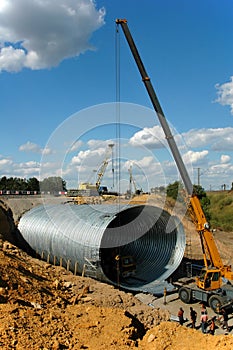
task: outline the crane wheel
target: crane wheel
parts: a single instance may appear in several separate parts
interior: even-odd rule
[[[187,304],[190,303],[192,298],[191,297],[191,291],[190,289],[185,287],[181,287],[179,290],[179,297],[181,301]]]
[[[223,299],[221,296],[216,295],[212,295],[209,299],[208,303],[210,307],[214,312],[218,314],[219,313],[220,313],[221,306],[224,304]]]

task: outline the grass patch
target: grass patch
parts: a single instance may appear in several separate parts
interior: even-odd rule
[[[210,200],[210,207],[209,211],[211,216],[210,222],[212,228],[216,228],[221,229],[225,231],[233,231],[233,193],[225,191],[220,193],[210,192],[207,194]]]

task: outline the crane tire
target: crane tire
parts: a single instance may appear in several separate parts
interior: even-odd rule
[[[191,297],[191,289],[185,287],[181,287],[179,290],[179,297],[181,301],[187,304],[190,303],[192,298]]]
[[[212,297],[211,295],[208,301],[208,303],[210,307],[215,313],[219,313],[220,311],[221,306],[224,304],[223,299],[221,296],[216,295],[212,295]]]

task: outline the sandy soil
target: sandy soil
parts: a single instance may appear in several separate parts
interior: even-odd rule
[[[200,330],[191,330],[187,325],[181,326],[176,322],[169,321],[171,314],[176,312],[179,306],[185,306],[178,300],[174,301],[168,300],[168,305],[163,305],[163,299],[154,301],[154,308],[147,306],[148,302],[141,302],[138,297],[94,280],[73,275],[62,268],[53,266],[30,256],[9,242],[14,224],[22,212],[37,204],[21,199],[21,203],[15,200],[7,200],[1,204],[0,215],[0,232],[1,236],[0,245],[0,345],[2,350],[13,349],[20,350],[27,349],[38,350],[83,349],[100,350],[104,349],[175,350],[198,349],[205,348],[209,350],[220,349],[229,350],[233,348],[233,339],[232,335],[217,334],[213,336],[207,334],[203,335]],[[232,235],[221,232],[215,232],[216,240],[220,247],[225,260],[232,260]],[[195,242],[192,246],[192,255],[199,254],[198,240],[190,222],[185,220],[184,224]]]
[[[159,324],[163,320],[169,320],[169,313],[165,310],[153,309],[142,303],[130,293],[126,293],[113,287],[88,278],[76,276],[62,268],[53,266],[42,261],[32,258],[25,253],[8,242],[0,241],[1,248],[0,255],[0,267],[1,271],[0,286],[0,341],[1,349],[103,349],[107,346],[112,349],[126,349],[130,347],[135,347],[148,329]]]

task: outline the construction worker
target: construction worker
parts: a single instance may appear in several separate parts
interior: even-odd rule
[[[167,290],[165,286],[164,291],[164,305],[168,304],[167,303],[166,298],[167,294]]]
[[[197,317],[197,313],[191,306],[190,309],[190,316],[192,324],[192,328],[195,328],[196,321]]]
[[[201,306],[201,315],[203,313],[207,314],[207,310],[205,305],[202,303]]]
[[[202,311],[201,314],[201,320],[200,318],[201,325],[202,333],[206,333],[206,329],[208,324],[208,316],[206,312]]]
[[[223,324],[222,329],[226,328],[227,332],[228,331],[229,333],[230,329],[228,325],[228,315],[227,311],[223,308],[221,313],[222,313],[223,320]]]
[[[183,325],[184,323],[184,311],[181,306],[178,312],[178,316],[180,325]]]
[[[212,317],[210,326],[209,327],[209,333],[212,335],[214,335],[216,326],[215,325],[215,317]]]

